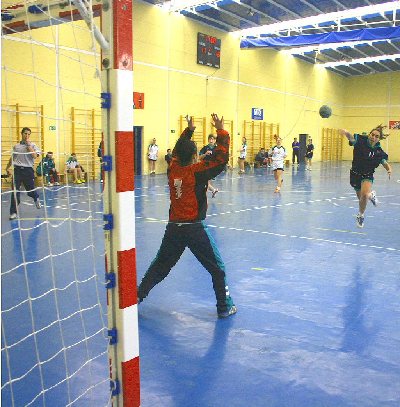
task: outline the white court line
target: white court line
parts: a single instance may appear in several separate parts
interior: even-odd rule
[[[293,239],[301,239],[319,242],[334,243],[334,244],[349,245],[359,247],[364,247],[374,249],[378,249],[390,251],[400,252],[400,248],[383,247],[379,246],[362,244],[327,239],[304,236],[289,235],[270,232],[266,231],[262,231],[250,229],[245,229],[207,224],[207,227],[211,228],[220,229],[224,229],[244,232],[265,234],[273,236],[290,238]],[[152,218],[151,219],[152,222],[168,223],[168,220],[164,220]],[[140,219],[137,216],[136,219]],[[149,217],[144,219],[150,219]]]

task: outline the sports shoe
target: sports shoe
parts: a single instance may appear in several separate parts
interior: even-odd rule
[[[35,204],[37,209],[41,209],[42,207],[40,200],[39,199],[35,201]]]
[[[369,199],[374,206],[377,206],[378,202],[376,195],[376,191],[371,191],[369,198]]]
[[[364,226],[364,216],[363,216],[359,214],[357,214],[356,221],[356,223],[359,228],[363,228]]]
[[[84,179],[80,179],[80,183],[84,183],[87,181]]]
[[[60,183],[59,182],[55,182],[54,185],[56,186],[60,186]]]
[[[79,180],[74,181],[73,183],[77,184],[81,184],[82,183],[81,180],[77,179]]]
[[[9,220],[13,220],[17,218],[17,213],[12,213],[11,215],[10,213]]]
[[[237,309],[235,305],[232,305],[230,308],[223,312],[219,312],[218,314],[218,318],[226,318],[236,313],[237,311]]]
[[[275,189],[274,193],[279,193],[280,192],[280,188],[278,185]]]
[[[48,187],[50,187],[54,185],[50,182],[48,183],[47,184]]]

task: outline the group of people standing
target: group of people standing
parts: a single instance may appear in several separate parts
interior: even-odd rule
[[[311,170],[312,160],[313,156],[314,146],[312,140],[313,139],[309,139],[306,146],[305,160],[306,164],[306,170],[312,171]],[[300,163],[300,144],[297,139],[298,138],[294,138],[294,140],[292,143],[292,164],[294,165],[296,161],[298,167]]]

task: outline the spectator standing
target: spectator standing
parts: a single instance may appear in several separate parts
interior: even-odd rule
[[[210,161],[211,158],[214,150],[216,146],[216,137],[214,137],[211,133],[208,137],[208,141],[209,143],[200,150],[199,155],[199,159],[202,160],[206,161]],[[210,179],[208,182],[208,190],[211,191],[212,197],[213,198],[214,198],[216,194],[216,193],[220,191],[212,185],[212,184]]]
[[[310,138],[306,147],[306,156],[305,154],[306,160],[306,170],[312,171],[311,170],[312,160],[313,156],[314,146],[311,139]]]
[[[155,175],[155,165],[158,158],[158,154],[159,148],[157,144],[156,143],[156,138],[153,138],[152,142],[151,143],[148,148],[148,157],[149,165],[150,175]]]
[[[239,166],[239,174],[243,173],[245,172],[244,167],[245,169],[245,162],[247,154],[247,141],[246,137],[242,137],[242,144],[240,149],[238,150],[239,154],[238,160]]]
[[[165,161],[167,162],[167,166],[169,166],[170,162],[171,164],[172,158],[172,154],[171,149],[167,149],[167,154],[165,156]]]
[[[294,140],[292,143],[292,162],[293,166],[295,162],[295,157],[297,161],[297,166],[299,166],[299,158],[300,144],[297,140],[297,138],[294,138]]]

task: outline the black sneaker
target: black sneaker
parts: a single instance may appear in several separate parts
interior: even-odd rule
[[[359,228],[363,228],[364,226],[364,216],[363,216],[359,214],[358,214],[356,218],[356,223]]]
[[[237,311],[237,309],[235,305],[232,305],[230,308],[223,312],[219,312],[218,314],[218,318],[226,318],[236,313]]]

